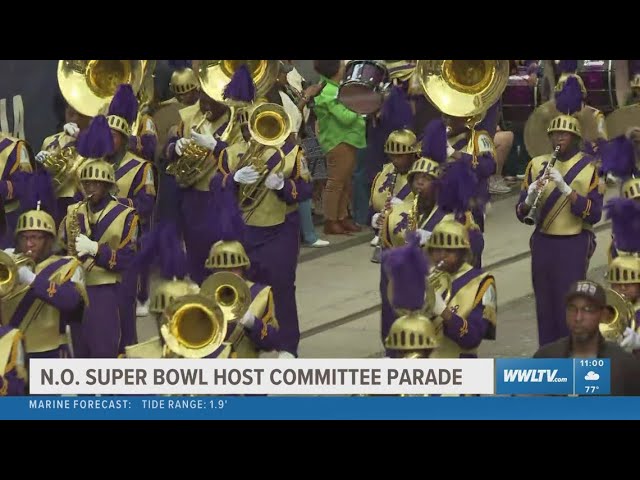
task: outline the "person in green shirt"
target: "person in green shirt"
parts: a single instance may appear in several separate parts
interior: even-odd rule
[[[361,227],[355,224],[348,214],[352,187],[351,182],[353,171],[355,167],[357,150],[366,146],[366,129],[364,116],[350,110],[338,100],[338,89],[345,72],[345,63],[341,60],[314,60],[314,68],[326,85],[315,99],[314,111],[317,119],[318,129],[318,141],[327,158],[327,181],[323,195],[323,208],[325,219],[324,234],[347,234],[361,231]]]

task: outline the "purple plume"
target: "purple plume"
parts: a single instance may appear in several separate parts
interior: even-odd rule
[[[560,73],[573,73],[577,72],[578,64],[577,60],[560,60],[558,66]]]
[[[414,116],[407,94],[402,87],[398,85],[393,87],[388,97],[382,106],[381,117],[381,123],[389,133],[396,130],[407,129],[413,130]]]
[[[118,116],[125,119],[130,125],[135,121],[138,111],[138,101],[131,85],[129,84],[120,84],[117,88],[108,110],[108,115]]]
[[[78,154],[85,158],[101,158],[111,154],[114,150],[114,145],[110,127],[109,126],[106,117],[102,115],[98,115],[92,120],[87,129],[80,132],[76,143],[76,147]]]
[[[53,186],[52,178],[49,172],[45,168],[40,168],[30,177],[30,188],[26,190],[27,194],[25,198],[21,200],[22,211],[36,210],[38,201],[40,201],[40,210],[46,211],[56,219],[56,195]]]
[[[141,247],[133,262],[132,269],[135,271],[140,271],[150,266],[157,265],[160,267],[161,275],[166,279],[171,279],[175,277],[182,280],[187,274],[187,263],[186,254],[182,246],[179,236],[176,224],[173,222],[162,222],[155,225],[152,230],[141,237]]]
[[[251,76],[251,74],[246,64],[242,64],[234,73],[231,79],[225,88],[223,95],[224,98],[241,102],[253,102],[255,98],[255,85]]]
[[[424,157],[429,158],[439,163],[444,163],[446,159],[447,143],[446,127],[442,118],[436,118],[428,123],[425,128],[422,140],[422,150],[421,155]]]
[[[391,301],[394,308],[414,311],[422,308],[425,300],[426,282],[426,277],[429,267],[427,259],[419,244],[419,237],[411,231],[407,236],[407,244],[401,247],[383,251],[382,258],[383,267],[389,279],[393,282],[392,297]]]
[[[616,176],[622,178],[628,178],[638,173],[635,163],[635,155],[634,146],[631,140],[624,135],[621,135],[607,142],[601,147],[600,152],[602,160],[601,172],[604,174],[611,173]]]
[[[192,61],[190,60],[168,60],[167,62],[172,69],[177,71],[186,69],[187,68],[192,68]]]
[[[570,76],[566,81],[561,91],[555,95],[555,101],[556,109],[560,112],[567,115],[571,115],[580,111],[582,107],[583,94],[579,82],[575,76]]]
[[[438,205],[446,211],[453,213],[463,213],[469,210],[471,200],[477,190],[478,181],[475,174],[467,163],[462,161],[456,161],[447,164],[439,180],[438,200],[437,201]]]
[[[614,238],[616,249],[627,252],[640,252],[640,203],[632,199],[618,198],[610,199],[605,206],[606,215],[607,219],[611,219],[612,225],[612,231]]]

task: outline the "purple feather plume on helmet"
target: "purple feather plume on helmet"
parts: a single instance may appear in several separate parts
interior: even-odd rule
[[[141,247],[132,264],[131,268],[135,271],[140,271],[151,266],[159,266],[162,277],[166,279],[173,279],[171,278],[183,279],[187,274],[187,263],[186,254],[182,246],[176,223],[168,221],[164,221],[155,225],[152,230],[143,235],[140,240]]]
[[[427,259],[419,244],[419,238],[413,231],[407,235],[407,244],[400,247],[383,251],[382,258],[383,267],[388,277],[393,283],[391,302],[394,308],[414,311],[422,308],[425,300],[426,285],[426,277],[429,267]]]
[[[192,68],[192,61],[190,60],[169,60],[167,61],[170,67],[175,70],[183,70],[187,68]]]
[[[616,249],[626,252],[640,252],[640,203],[632,199],[621,198],[619,196],[608,201],[604,208],[606,212],[607,219],[611,219],[612,225],[612,231],[614,238]]]
[[[441,164],[445,162],[447,154],[447,143],[446,126],[442,118],[436,118],[428,123],[425,128],[422,140],[422,146],[421,155],[424,157],[429,158]]]
[[[131,85],[129,84],[120,84],[117,88],[113,98],[109,106],[108,113],[109,116],[117,116],[123,118],[131,125],[136,119],[138,111],[138,101]]]
[[[469,210],[471,201],[477,190],[478,179],[467,162],[457,161],[455,162],[447,163],[443,173],[438,181],[438,205],[445,211],[451,213],[463,213]]]
[[[46,211],[56,219],[57,202],[51,174],[45,168],[39,168],[32,176],[32,186],[30,194],[30,199],[27,206],[28,210],[35,210],[37,207],[38,201],[40,201],[40,210]]]
[[[255,98],[255,85],[251,76],[251,74],[246,64],[242,64],[234,73],[231,79],[224,89],[223,97],[226,99],[242,102],[253,102]]]
[[[381,123],[389,133],[396,130],[407,129],[412,130],[414,125],[414,116],[408,96],[402,86],[394,86],[389,95],[382,106],[381,113]]]
[[[572,76],[566,79],[566,81],[561,91],[555,95],[555,106],[558,111],[566,115],[572,115],[580,111],[582,107],[583,94],[579,83],[576,77]]]
[[[560,73],[574,73],[577,71],[578,65],[578,61],[576,60],[560,60],[558,66]]]
[[[635,155],[634,146],[631,140],[624,135],[621,135],[605,143],[600,150],[602,162],[601,171],[604,175],[610,173],[615,176],[626,179],[638,174],[638,170],[635,163]]]
[[[102,158],[114,152],[114,145],[110,127],[109,126],[106,117],[101,114],[93,118],[87,129],[80,132],[76,143],[76,147],[78,154],[85,158]]]

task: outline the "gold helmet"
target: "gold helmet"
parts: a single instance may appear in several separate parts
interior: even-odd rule
[[[582,138],[582,133],[580,123],[576,117],[569,115],[560,115],[552,119],[547,129],[547,133],[558,132],[567,132],[572,133],[581,138]]]
[[[55,237],[57,235],[54,218],[45,211],[40,209],[40,201],[38,201],[37,209],[28,211],[20,215],[18,219],[15,231],[16,237],[20,232],[29,231],[40,231],[48,233]]]
[[[640,199],[640,177],[631,177],[623,183],[622,188],[622,197],[629,199]]]
[[[250,261],[242,244],[238,241],[218,241],[211,247],[210,252],[205,264],[205,268],[213,270],[213,269],[248,268],[250,265]]]
[[[446,249],[461,249],[470,250],[470,244],[468,231],[466,227],[460,223],[454,220],[446,220],[438,223],[434,229],[427,243],[427,248]]]
[[[151,296],[149,312],[155,314],[160,314],[177,298],[198,293],[198,285],[190,281],[174,279],[170,281],[165,281],[156,286]]]
[[[193,69],[189,65],[189,60],[172,60],[174,61],[169,61],[170,65],[175,69],[171,76],[170,83],[170,90],[176,95],[186,94],[191,91],[198,89],[200,85],[197,77]]]
[[[424,173],[429,175],[435,178],[439,178],[441,174],[441,165],[434,160],[426,157],[421,157],[412,164],[412,166],[407,175],[409,182],[411,182],[413,174],[418,173]]]
[[[391,80],[397,79],[401,81],[406,81],[411,77],[415,70],[416,65],[415,60],[384,60],[384,63],[388,71],[390,81]]]
[[[437,348],[440,344],[435,325],[429,318],[419,312],[412,312],[399,318],[392,324],[388,335],[385,340],[384,347],[390,350],[396,350],[405,352],[405,354],[412,353],[416,356],[415,353],[421,350],[428,350]]]
[[[384,146],[384,152],[388,154],[411,154],[418,153],[422,147],[417,141],[416,135],[409,129],[401,129],[390,132]]]
[[[620,255],[610,262],[607,277],[609,282],[613,284],[629,284],[640,283],[640,258],[634,255]]]
[[[98,159],[93,159],[84,164],[80,172],[80,181],[99,181],[115,185],[116,183],[114,167],[113,165],[104,160]]]

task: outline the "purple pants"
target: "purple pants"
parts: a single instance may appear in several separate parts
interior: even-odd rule
[[[75,323],[71,325],[71,331],[75,358],[117,358],[121,332],[118,305],[118,284],[87,286],[87,292],[89,299],[89,306],[85,308],[82,323]]]
[[[20,209],[6,214],[7,229],[0,242],[0,249],[12,248],[15,247],[15,236],[14,234],[17,223],[18,218],[20,214]]]
[[[136,313],[136,299],[138,291],[138,275],[132,271],[128,270],[122,273],[122,281],[119,285],[118,290],[118,306],[121,334],[119,348],[119,353],[125,353],[125,346],[137,344]]]
[[[191,189],[183,192],[181,208],[183,222],[182,227],[187,257],[189,277],[199,285],[211,274],[204,266],[215,239],[215,219],[212,215],[211,193]]]
[[[299,234],[300,230],[300,222],[299,213],[295,211],[286,216],[285,223],[272,227],[247,227],[247,233],[246,250],[251,262],[251,267],[248,273],[248,278],[255,282],[271,286],[275,305],[276,315],[279,325],[280,351],[286,351],[296,356],[300,337],[296,298],[296,272],[300,242]]]
[[[571,284],[575,282],[586,278],[590,258],[595,248],[595,239],[592,232],[584,231],[579,234],[570,236],[562,236],[546,235],[537,231],[531,236],[530,245],[532,256],[532,279],[535,296],[539,342],[540,347],[569,335],[569,331],[566,322],[566,313],[565,296]]]
[[[396,320],[397,316],[390,302],[387,294],[388,284],[388,278],[381,266],[380,277],[380,294],[382,306],[381,313],[381,340],[383,345],[393,323]],[[385,349],[387,356],[390,356],[390,350]]]

